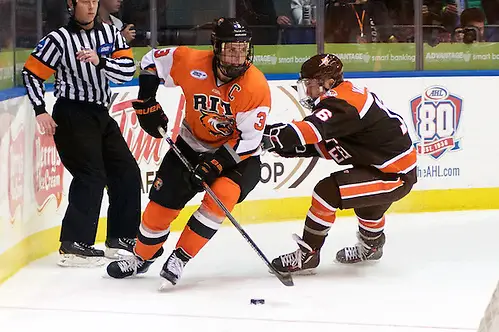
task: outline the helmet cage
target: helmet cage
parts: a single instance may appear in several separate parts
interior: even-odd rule
[[[252,32],[247,28],[246,24],[243,20],[232,18],[226,18],[222,17],[214,21],[211,37],[211,41],[215,57],[215,64],[222,74],[232,79],[241,76],[251,65],[253,61],[254,51],[252,43]],[[244,62],[240,64],[240,57],[238,57],[238,61],[231,61],[227,63],[222,60],[225,58],[227,62],[227,58],[224,54],[224,48],[226,43],[246,43],[248,44],[246,57]]]
[[[317,84],[322,94],[323,92],[327,90],[324,86],[324,81],[316,78],[300,78],[297,82],[297,90],[299,102],[302,106],[310,110],[314,108],[316,102],[319,97],[315,98],[312,97],[307,93],[309,85],[313,84]]]
[[[212,36],[212,43],[216,60],[216,65],[223,75],[232,78],[236,78],[242,75],[251,65],[253,61],[254,55],[254,48],[250,38],[219,38],[215,36]],[[224,45],[224,44],[228,43],[248,43],[248,48],[245,60],[242,64],[238,65],[228,63],[224,63],[222,60]]]

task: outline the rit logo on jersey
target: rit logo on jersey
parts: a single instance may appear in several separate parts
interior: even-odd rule
[[[211,95],[199,94],[194,94],[194,109],[200,112],[200,121],[208,130],[213,136],[229,136],[233,133],[235,125],[235,121],[232,114],[229,102],[223,101],[220,97]]]

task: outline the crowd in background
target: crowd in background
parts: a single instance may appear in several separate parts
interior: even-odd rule
[[[311,44],[316,42],[315,37],[317,10],[324,10],[324,34],[326,43],[409,43],[414,42],[415,33],[414,0],[326,0],[324,9],[317,8],[316,0],[231,0],[214,0],[210,1],[200,0],[157,0],[156,6],[157,24],[157,40],[159,45],[207,45],[210,41],[211,20],[220,16],[235,16],[243,19],[252,27],[254,34],[254,44],[259,45],[290,44]],[[422,12],[423,16],[423,37],[425,42],[431,45],[452,42],[499,42],[499,0],[423,0]],[[120,29],[132,46],[145,46],[151,44],[150,19],[150,0],[100,0],[100,17],[103,21],[114,24]],[[16,0],[16,43],[18,48],[32,48],[37,42],[36,28],[36,0]],[[63,0],[42,0],[42,36],[63,24],[67,21],[67,12]],[[12,48],[13,38],[8,25],[13,23],[8,14],[12,11],[13,0],[0,0],[0,48]]]

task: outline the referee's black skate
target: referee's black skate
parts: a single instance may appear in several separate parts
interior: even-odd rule
[[[286,273],[301,274],[308,274],[313,273],[315,268],[319,265],[320,261],[320,250],[314,250],[296,234],[293,234],[293,238],[297,243],[299,247],[296,251],[290,253],[284,254],[274,259],[271,264],[280,272]]]
[[[106,258],[113,259],[121,259],[130,254],[133,254],[133,250],[135,246],[136,242],[136,238],[110,238],[105,241],[105,250],[104,254]]]
[[[119,279],[130,277],[147,272],[151,264],[159,257],[163,254],[164,250],[162,246],[150,260],[144,260],[140,257],[135,255],[130,255],[123,259],[111,262],[107,267],[107,271],[108,275],[114,278]]]
[[[382,233],[374,237],[370,237],[370,238],[363,234],[357,232],[358,243],[354,246],[350,247],[346,247],[337,252],[336,259],[338,262],[346,264],[358,263],[364,261],[374,260],[378,260],[382,257],[383,253],[383,247],[385,243],[386,239],[384,233]]]
[[[91,267],[100,266],[105,263],[104,258],[104,251],[99,249],[94,248],[94,246],[81,242],[62,241],[59,250],[60,258],[57,264],[64,267]]]

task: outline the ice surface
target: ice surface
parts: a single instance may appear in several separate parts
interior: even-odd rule
[[[179,234],[173,233],[165,246],[166,252],[151,268],[147,274],[136,279],[116,280],[106,277],[105,268],[61,268],[56,265],[57,255],[53,254],[30,264],[0,286],[0,331],[123,331],[127,329],[138,331],[197,331],[201,332],[278,331],[412,332],[433,331],[438,332],[475,331],[499,278],[499,221],[499,211],[485,211],[388,215],[386,225],[387,242],[383,259],[375,263],[347,266],[332,262],[338,249],[355,243],[356,222],[355,218],[339,218],[330,233],[321,254],[321,264],[314,276],[295,276],[295,287],[284,287],[268,272],[266,267],[234,228],[229,225],[221,229],[207,246],[186,266],[182,279],[173,290],[163,293],[157,291],[160,284],[159,270],[175,244]],[[296,250],[290,235],[295,232],[301,235],[302,221],[244,226],[270,260],[280,254]],[[250,305],[250,298],[265,298],[265,305]]]

